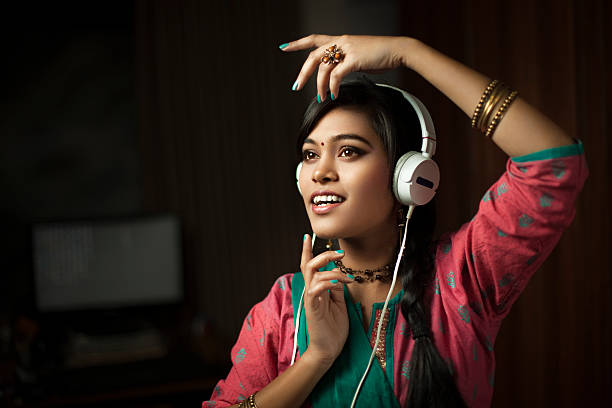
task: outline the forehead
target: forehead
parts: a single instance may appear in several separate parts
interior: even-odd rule
[[[322,118],[319,121],[308,137],[317,143],[331,141],[332,136],[343,134],[353,134],[361,136],[365,139],[373,146],[382,146],[382,142],[372,127],[370,117],[364,112],[358,109],[341,107],[333,109]]]

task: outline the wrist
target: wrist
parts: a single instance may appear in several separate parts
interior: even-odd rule
[[[311,348],[308,348],[300,360],[304,360],[303,363],[317,369],[327,371],[333,364],[336,359],[331,357],[322,355]]]
[[[416,39],[411,37],[397,37],[396,48],[396,53],[399,57],[402,65],[410,69],[414,69],[414,64],[417,53],[423,43]]]

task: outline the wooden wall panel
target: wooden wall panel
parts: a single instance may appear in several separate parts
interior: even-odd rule
[[[288,3],[279,8],[273,1],[217,3],[186,0],[177,2],[137,1],[138,81],[141,106],[140,127],[144,166],[145,205],[149,211],[171,211],[179,214],[183,221],[186,282],[191,310],[211,320],[228,348],[233,343],[249,309],[268,292],[277,276],[298,270],[301,238],[306,229],[306,219],[295,185],[295,143],[299,121],[305,105],[304,95],[290,92],[300,57],[282,54],[277,45],[299,35],[290,18],[296,10]]]

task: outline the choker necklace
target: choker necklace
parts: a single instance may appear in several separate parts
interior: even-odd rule
[[[359,283],[366,281],[371,282],[378,280],[378,281],[385,282],[389,281],[390,277],[392,276],[391,269],[392,264],[388,264],[384,266],[373,270],[369,269],[363,270],[355,270],[349,267],[343,265],[342,261],[338,260],[334,261],[335,265],[339,268],[342,273],[355,275],[355,281]],[[366,275],[364,276],[358,276],[360,275]]]

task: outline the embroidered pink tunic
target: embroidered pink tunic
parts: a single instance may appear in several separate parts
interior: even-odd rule
[[[575,214],[574,203],[588,175],[582,142],[578,140],[575,144],[546,150],[507,160],[506,170],[483,196],[477,214],[457,231],[442,235],[436,254],[434,283],[426,295],[431,302],[431,324],[434,342],[440,354],[445,360],[467,405],[473,407],[490,407],[493,391],[495,366],[494,343],[502,321],[534,273],[542,264],[558,242],[562,233],[571,223]],[[235,404],[264,387],[289,367],[293,350],[294,324],[291,289],[293,274],[287,274],[278,278],[266,298],[251,309],[245,320],[237,341],[231,352],[233,366],[226,379],[220,380],[208,401],[203,402],[203,407],[225,407]],[[384,347],[379,349],[377,361],[383,365],[388,379],[400,404],[404,406],[408,393],[410,360],[413,344],[408,325],[399,308],[402,292],[389,303],[391,317],[386,325]],[[374,304],[369,333],[370,339],[376,336],[374,323],[384,304]],[[353,393],[349,391],[346,407],[350,406]],[[303,406],[311,406],[308,399]],[[360,310],[359,305],[348,305]]]

